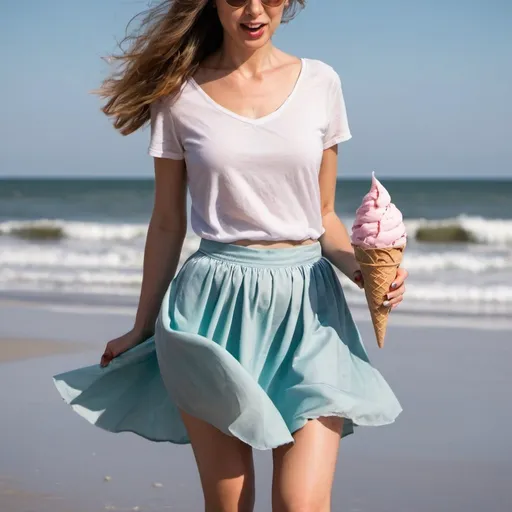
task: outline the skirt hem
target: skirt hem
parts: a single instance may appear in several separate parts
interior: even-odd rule
[[[318,414],[305,416],[299,415],[292,419],[291,424],[293,425],[289,430],[291,440],[278,441],[274,443],[261,444],[250,440],[246,437],[228,427],[229,434],[224,431],[225,435],[229,435],[238,439],[256,450],[262,451],[274,449],[289,444],[293,444],[295,441],[292,436],[310,421],[321,418],[336,417],[352,422],[351,428],[347,431],[341,431],[340,440],[354,433],[354,428],[362,426],[371,427],[378,427],[393,424],[397,418],[371,423],[355,423],[353,418],[346,413],[337,411]],[[73,404],[73,399],[65,398],[71,396],[66,391],[70,389],[64,382],[54,377],[53,381],[64,402],[72,408],[74,412],[91,424],[104,430],[111,433],[131,433],[152,442],[162,443],[166,442],[177,445],[186,445],[191,444],[190,439],[173,439],[148,435],[134,429],[128,428],[113,428],[98,424],[84,412],[88,410],[77,404]],[[212,425],[218,430],[222,432],[222,430]]]

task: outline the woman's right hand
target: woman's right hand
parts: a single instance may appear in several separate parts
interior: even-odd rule
[[[144,341],[154,333],[150,332],[143,332],[132,330],[127,333],[108,342],[101,358],[100,365],[102,367],[106,367],[115,358]]]

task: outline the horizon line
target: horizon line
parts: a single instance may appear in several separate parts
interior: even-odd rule
[[[25,176],[0,175],[0,181],[13,180],[70,180],[131,180],[135,181],[146,180],[154,180],[154,175],[144,176],[135,176],[129,175],[125,176],[113,175],[59,175],[37,176],[23,175]],[[425,176],[427,175],[414,176],[380,175],[379,179],[394,180],[427,181],[486,181],[512,181],[512,176],[459,176],[455,175],[441,176]],[[338,175],[336,180],[344,179],[356,181],[359,180],[363,181],[370,178],[367,176],[343,175]]]

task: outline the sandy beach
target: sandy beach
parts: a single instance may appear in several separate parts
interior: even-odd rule
[[[354,310],[372,360],[393,387],[405,410],[394,424],[383,428],[356,428],[356,433],[342,442],[333,496],[333,511],[348,512],[463,512],[507,512],[512,502],[512,443],[508,432],[512,419],[510,403],[512,380],[508,364],[512,357],[512,326],[509,320],[421,316],[394,312],[385,349],[377,349],[366,311]],[[202,500],[191,447],[148,442],[129,433],[114,435],[91,426],[65,405],[54,388],[51,376],[61,371],[97,362],[105,341],[130,327],[134,308],[26,303],[18,301],[0,303],[0,407],[3,412],[0,427],[0,511],[5,512],[92,512],[108,510],[159,511],[202,511]],[[271,458],[269,452],[255,452],[257,479],[257,512],[269,512]]]
[[[68,353],[80,352],[86,349],[87,344],[63,342],[59,341],[20,339],[14,339],[0,339],[0,363],[2,363],[14,361]]]

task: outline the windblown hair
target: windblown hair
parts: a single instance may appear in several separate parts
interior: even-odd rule
[[[135,16],[128,24],[125,37],[120,43],[121,54],[110,56],[107,61],[120,64],[117,70],[104,80],[99,90],[93,92],[108,100],[101,110],[108,116],[113,118],[113,126],[124,135],[132,134],[150,120],[150,104],[164,96],[173,96],[178,93],[183,83],[194,74],[202,61],[221,47],[223,40],[223,29],[212,0],[165,0]],[[305,0],[290,0],[283,17],[283,23],[290,21],[305,4]],[[140,25],[130,33],[129,28],[132,23],[141,18]],[[130,44],[127,49],[123,50],[124,43]]]

